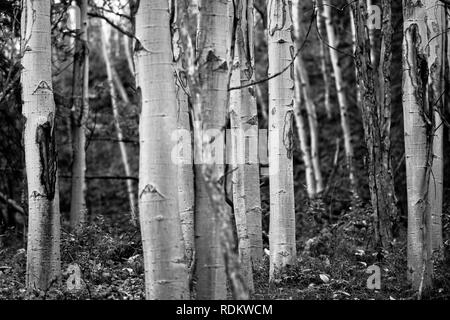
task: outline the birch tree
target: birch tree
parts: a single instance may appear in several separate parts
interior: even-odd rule
[[[328,43],[328,38],[325,31],[322,0],[316,0],[318,1],[313,0],[316,12],[316,24],[319,35],[320,55],[320,63],[321,73],[323,78],[324,84],[324,104],[328,119],[331,119],[333,114],[332,110],[331,101],[331,95],[330,91],[331,85],[331,76],[328,65],[329,63],[329,55],[327,50],[326,50],[324,42]]]
[[[314,174],[314,183],[315,191],[314,195],[322,192],[324,188],[319,156],[319,136],[316,106],[312,98],[311,90],[308,72],[305,64],[303,60],[302,52],[297,52],[295,72],[297,72],[296,81],[299,82],[304,105],[305,105],[308,119],[308,124],[310,135],[310,141],[311,151],[310,155]],[[292,14],[294,26],[293,35],[295,42],[295,47],[299,50],[301,49],[301,45],[304,37],[304,29],[301,22],[301,17],[302,9],[300,0],[292,0]]]
[[[414,289],[418,291],[420,296],[423,291],[430,288],[432,284],[434,252],[438,251],[442,245],[442,227],[441,223],[442,201],[442,133],[440,129],[442,122],[438,110],[442,110],[443,106],[440,98],[443,88],[443,64],[444,36],[443,27],[444,11],[441,2],[437,0],[415,1],[405,1],[403,12],[404,21],[403,60],[403,99],[405,142],[405,151],[407,182],[408,210],[408,276]]]
[[[110,53],[109,39],[110,34],[108,28],[109,28],[105,21],[102,21],[101,27],[102,35],[101,39],[102,43],[102,53],[106,67],[107,79],[107,85],[110,95],[115,127],[121,156],[122,163],[124,167],[125,175],[128,177],[132,177],[127,148],[124,141],[123,132],[120,123],[120,117],[116,91],[116,87],[123,101],[129,104],[129,100],[126,91],[111,64],[109,55]],[[132,179],[127,179],[126,181],[128,198],[130,207],[131,221],[133,225],[136,225],[137,220],[136,209],[137,208]]]
[[[178,4],[172,7],[172,14],[175,18],[172,24],[172,34],[173,58],[176,69],[175,74],[175,82],[178,107],[177,120],[178,133],[175,137],[178,144],[177,152],[178,166],[178,180],[179,211],[186,254],[187,263],[190,277],[193,275],[195,244],[194,217],[195,198],[194,179],[193,156],[193,148],[191,118],[189,103],[189,88],[187,82],[187,72],[186,67],[183,63],[184,59],[184,49],[180,42],[181,36],[179,27],[180,11]]]
[[[309,198],[313,198],[316,194],[316,184],[312,161],[311,156],[311,151],[308,143],[307,126],[306,121],[303,110],[303,106],[304,104],[302,98],[304,97],[302,93],[302,87],[301,82],[298,75],[300,72],[300,61],[298,57],[294,63],[295,73],[295,79],[298,80],[294,82],[295,96],[295,100],[294,113],[299,141],[302,158],[305,167],[305,171],[306,189]]]
[[[178,204],[178,190],[175,182],[178,177],[178,166],[170,156],[175,145],[171,141],[171,134],[177,130],[177,101],[175,84],[173,76],[172,41],[171,41],[169,4],[167,0],[141,1],[136,16],[136,47],[135,51],[136,79],[141,107],[140,128],[139,212],[144,255],[146,299],[185,299],[189,297],[188,277]]]
[[[381,247],[388,248],[393,238],[392,231],[393,224],[397,218],[397,212],[393,173],[392,172],[390,148],[391,102],[391,80],[392,42],[392,17],[391,0],[382,0],[383,14],[382,42],[379,79],[373,69],[374,65],[370,57],[370,38],[367,33],[366,24],[367,9],[365,1],[361,0],[352,4],[355,27],[356,50],[355,55],[357,70],[358,86],[361,91],[362,104],[361,108],[363,121],[365,140],[368,153],[368,164],[369,186],[373,211],[375,238],[375,244]],[[380,102],[377,96],[377,88],[380,93]]]
[[[199,6],[199,23],[197,39],[197,48],[199,63],[199,73],[204,80],[202,88],[204,92],[201,97],[201,127],[203,147],[208,150],[204,150],[201,159],[195,159],[196,167],[196,172],[202,171],[205,161],[213,164],[211,175],[213,180],[218,181],[224,177],[225,171],[224,161],[225,137],[223,130],[226,120],[229,69],[227,63],[227,59],[229,54],[227,46],[229,33],[228,0],[219,0],[214,2],[200,1]],[[212,204],[208,192],[208,185],[204,179],[195,179],[195,214],[196,236],[197,270],[198,279],[197,294],[199,299],[226,299],[226,278],[224,261],[220,246],[220,221],[218,216],[210,213]]]
[[[71,193],[70,212],[70,224],[72,228],[76,228],[81,223],[85,222],[87,210],[86,207],[86,189],[87,189],[85,177],[86,171],[86,126],[89,110],[89,100],[88,96],[89,84],[89,61],[88,38],[88,19],[87,15],[88,5],[87,0],[78,0],[80,17],[72,17],[72,19],[80,19],[80,29],[75,29],[75,48],[73,74],[72,100],[71,117],[72,165]]]
[[[292,264],[296,257],[295,234],[295,213],[293,171],[293,128],[294,82],[292,68],[290,72],[285,72],[269,81],[269,148],[270,220],[269,232],[270,246],[270,279],[274,279],[275,273],[287,265]],[[283,70],[294,58],[294,46],[291,34],[292,24],[290,3],[279,0],[267,0],[268,20],[268,52],[269,66],[268,73],[269,77]]]
[[[308,141],[307,128],[307,121],[304,115],[306,113],[303,108],[305,99],[302,83],[300,79],[301,67],[301,56],[299,52],[294,63],[294,86],[295,95],[294,114],[297,130],[302,158],[305,168],[305,172],[306,188],[309,198],[313,198],[316,194],[316,184],[312,160],[310,146]],[[298,10],[294,9],[293,14],[294,23],[299,23],[298,18]],[[293,8],[297,8],[300,2],[296,1],[293,4]],[[299,51],[298,40],[295,43],[295,47]]]
[[[240,300],[249,298],[248,290],[240,270],[239,258],[234,251],[235,242],[230,211],[227,206],[224,189],[223,152],[224,147],[223,143],[225,136],[219,134],[225,126],[224,116],[219,119],[212,117],[212,111],[220,113],[222,108],[226,110],[230,55],[226,47],[230,44],[229,33],[230,12],[226,10],[231,7],[229,0],[215,1],[206,7],[194,0],[179,0],[182,19],[179,22],[181,36],[184,53],[183,60],[186,66],[194,126],[194,140],[196,192],[196,247],[197,257],[196,262],[198,273],[197,299],[224,299],[226,292],[224,270],[229,281],[232,297]],[[197,215],[199,202],[197,185],[202,186],[208,195],[211,207],[212,217],[205,217],[208,224],[199,225]],[[200,234],[203,238],[200,243],[197,229],[212,228]],[[197,15],[204,25],[197,26]],[[213,128],[213,132],[205,132],[204,128]],[[214,148],[210,147],[211,142],[216,143]],[[216,247],[218,237],[220,248]],[[208,238],[212,244],[207,245]],[[218,251],[222,256],[217,256]],[[207,201],[206,197],[201,201]]]
[[[338,53],[336,50],[338,45],[334,28],[332,22],[331,8],[329,0],[323,0],[325,24],[326,26],[326,31],[329,43],[329,52],[335,78],[335,82],[340,112],[341,126],[343,133],[347,167],[349,172],[349,177],[352,187],[352,191],[356,197],[357,195],[357,180],[355,175],[354,160],[354,153],[349,121],[348,110],[348,103],[345,91],[341,65],[339,59]]]
[[[59,194],[57,178],[57,154],[55,136],[55,106],[53,94],[51,67],[51,37],[50,14],[50,2],[46,1],[25,0],[23,4],[21,20],[21,50],[23,54],[21,79],[23,104],[22,111],[26,122],[24,133],[25,159],[28,193],[28,210],[29,218],[27,252],[26,285],[29,289],[47,290],[52,283],[60,278],[60,225]]]
[[[232,175],[234,212],[236,221],[242,270],[250,291],[253,291],[252,264],[260,262],[262,257],[262,227],[258,151],[258,118],[255,91],[254,87],[250,86],[230,92],[230,113],[233,161],[233,171]],[[254,33],[253,0],[243,0],[235,2],[235,17],[236,21],[235,32],[235,59],[231,87],[245,86],[253,81],[255,72],[254,65]]]

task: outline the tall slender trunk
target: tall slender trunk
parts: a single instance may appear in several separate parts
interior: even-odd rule
[[[131,170],[129,162],[127,149],[124,140],[122,129],[120,123],[120,117],[117,98],[116,86],[124,103],[129,104],[129,100],[125,90],[120,80],[111,65],[110,57],[109,56],[110,52],[109,41],[108,43],[109,36],[108,27],[104,21],[102,21],[102,52],[106,67],[107,79],[108,87],[110,94],[115,127],[123,166],[125,171],[125,175],[129,177],[132,176]],[[131,220],[132,224],[136,226],[137,224],[136,208],[137,208],[132,179],[126,179],[127,191],[129,201]]]
[[[246,278],[249,289],[253,291],[252,263],[257,263],[261,262],[263,252],[262,243],[262,227],[258,151],[258,118],[255,91],[254,86],[230,92],[230,113],[233,159],[233,200],[239,243],[239,251],[241,259],[243,274]],[[244,86],[254,81],[254,33],[253,0],[242,0],[235,3],[236,10],[235,15],[237,22],[235,33],[236,42],[235,47],[235,59],[232,77],[232,87]]]
[[[350,19],[352,38],[352,43],[353,53],[355,54],[357,50],[356,30],[354,14],[352,10],[350,10]],[[361,110],[361,105],[362,99],[361,90],[358,81],[358,70],[355,62],[355,72],[356,92],[356,103],[359,109]],[[348,0],[348,3],[351,4],[353,0]]]
[[[135,52],[136,70],[136,79],[141,105],[140,128],[139,212],[144,258],[146,295],[147,299],[189,299],[188,276],[178,203],[178,190],[175,182],[178,177],[178,167],[171,154],[176,145],[171,140],[171,136],[177,129],[177,101],[173,70],[173,58],[171,42],[169,2],[165,0],[153,0],[141,2],[136,15],[136,35],[137,43]]]
[[[89,88],[89,61],[88,38],[88,19],[87,15],[88,5],[87,0],[78,1],[80,8],[81,29],[76,32],[74,63],[73,72],[72,107],[71,111],[72,143],[72,166],[71,193],[70,216],[70,225],[72,229],[78,227],[80,223],[85,223],[87,211],[86,204],[86,191],[87,189],[85,176],[86,172],[86,124],[88,116],[89,108],[88,92]]]
[[[317,30],[320,34],[319,42],[320,50],[320,66],[323,79],[324,83],[324,104],[328,119],[331,119],[333,114],[332,110],[331,101],[331,95],[330,90],[332,81],[330,72],[328,67],[329,61],[329,55],[327,50],[326,50],[324,42],[328,43],[328,38],[325,31],[325,27],[324,22],[322,0],[316,0],[312,3],[314,3],[316,11]]]
[[[342,71],[337,50],[337,40],[332,22],[331,9],[329,0],[323,0],[325,23],[330,48],[329,49],[330,56],[335,77],[335,84],[337,93],[340,112],[341,124],[343,133],[347,167],[349,172],[349,177],[353,194],[357,197],[357,179],[355,174],[354,161],[354,154],[350,128],[348,112],[348,103],[344,87],[345,82],[342,75]]]
[[[370,44],[365,25],[367,12],[364,0],[360,0],[359,2],[352,4],[356,35],[356,50],[355,55],[360,91],[361,89],[362,104],[361,108],[365,135],[365,140],[368,152],[368,164],[369,186],[373,211],[375,240],[376,245],[388,249],[393,237],[392,232],[393,224],[397,218],[397,212],[394,182],[391,163],[390,146],[391,100],[391,80],[392,42],[392,25],[391,0],[383,0],[383,19],[381,60],[380,69],[381,77],[377,79],[370,56]],[[382,93],[382,101],[378,101],[376,85]]]
[[[317,190],[315,174],[313,166],[311,150],[309,145],[306,121],[303,110],[303,106],[306,105],[306,97],[304,88],[304,84],[301,80],[302,67],[304,68],[300,53],[299,52],[294,63],[294,90],[295,96],[294,113],[302,157],[305,167],[305,176],[307,193],[310,199],[317,195]],[[300,24],[299,8],[300,2],[297,0],[292,2],[293,12],[295,44],[295,47],[298,51],[300,42],[299,31],[299,26],[294,26]],[[308,114],[307,109],[306,112]]]
[[[220,134],[225,125],[224,117],[220,115],[220,119],[211,120],[218,116],[211,113],[221,113],[227,106],[227,91],[229,76],[229,69],[228,64],[230,56],[225,47],[229,45],[228,30],[227,26],[230,20],[227,10],[230,0],[214,1],[212,5],[206,7],[197,5],[197,0],[185,0],[180,3],[181,17],[179,22],[182,39],[181,43],[184,50],[184,62],[187,68],[188,82],[194,122],[194,138],[196,191],[196,214],[197,216],[199,202],[206,209],[197,197],[199,190],[196,185],[203,187],[209,198],[213,214],[208,217],[205,212],[200,213],[206,218],[203,222],[196,216],[196,246],[197,258],[196,263],[198,272],[197,299],[223,299],[226,294],[225,281],[222,270],[224,265],[234,299],[248,299],[249,295],[243,278],[241,274],[238,256],[234,250],[235,242],[231,220],[231,214],[226,202],[223,182],[224,178],[223,162],[224,136]],[[201,10],[200,15],[201,25],[197,34],[196,18],[199,7]],[[219,238],[221,256],[218,256],[217,237]],[[206,133],[204,128],[214,130]],[[197,238],[200,230],[202,239]],[[211,143],[215,143],[215,148],[211,148]],[[210,244],[205,243],[210,238]],[[203,158],[204,162],[198,163]],[[211,136],[215,137],[212,142]],[[214,112],[211,108],[215,107]]]
[[[405,141],[405,151],[407,178],[408,212],[408,276],[414,289],[419,291],[419,295],[425,290],[432,286],[434,251],[440,247],[442,242],[441,218],[442,206],[442,132],[439,128],[443,126],[440,117],[436,110],[443,107],[440,98],[443,88],[442,78],[443,56],[443,22],[444,16],[442,4],[439,0],[414,1],[405,1],[403,3],[404,24],[403,59],[404,66],[403,81],[403,98]]]
[[[428,34],[428,46],[429,46],[427,59],[429,68],[428,85],[429,86],[428,93],[429,112],[432,113],[432,137],[431,176],[429,181],[428,194],[431,214],[427,223],[430,227],[431,232],[428,233],[431,255],[440,254],[443,248],[442,219],[443,197],[443,179],[444,175],[443,152],[443,143],[444,125],[441,115],[445,113],[444,95],[445,91],[445,61],[446,57],[445,52],[445,33],[448,32],[445,21],[446,19],[446,12],[444,4],[438,0],[424,0],[427,11],[426,25]],[[439,256],[431,256],[432,261]]]
[[[194,179],[193,156],[192,125],[191,124],[189,104],[189,88],[187,82],[187,70],[183,63],[184,59],[184,49],[180,43],[181,35],[179,28],[181,9],[174,3],[175,7],[171,9],[177,20],[172,25],[172,34],[173,58],[176,68],[176,74],[175,78],[177,101],[178,103],[177,126],[179,134],[176,136],[179,146],[177,157],[178,157],[178,183],[179,205],[179,212],[181,221],[183,238],[185,246],[186,256],[190,279],[192,278],[194,269],[195,241],[194,214],[195,200]]]
[[[294,63],[295,73],[295,79],[299,79],[294,83],[295,94],[295,98],[294,113],[296,123],[297,131],[299,137],[300,147],[301,152],[303,161],[305,166],[305,176],[307,193],[309,198],[313,198],[316,194],[316,190],[315,177],[311,157],[311,153],[308,141],[306,120],[304,114],[302,106],[304,105],[304,97],[302,94],[302,90],[301,85],[298,74],[300,73],[300,61],[298,57]]]
[[[60,249],[60,224],[59,193],[57,177],[57,156],[55,134],[55,106],[53,94],[51,67],[51,39],[50,16],[50,2],[44,1],[26,0],[23,7],[21,21],[22,34],[21,39],[21,51],[23,52],[21,77],[23,104],[23,115],[26,121],[24,130],[25,160],[28,190],[28,212],[29,216],[27,254],[26,283],[27,288],[46,290],[61,276]]]
[[[315,181],[315,188],[316,193],[321,193],[324,189],[319,156],[320,151],[319,148],[319,140],[318,121],[317,117],[316,106],[311,96],[312,95],[310,86],[309,77],[306,67],[300,52],[297,57],[298,61],[298,75],[295,79],[300,82],[301,88],[301,92],[304,98],[304,102],[306,109],[310,134],[311,158]],[[297,1],[293,0],[293,4]],[[297,44],[297,48],[299,48],[299,44]],[[297,39],[301,39],[299,36]]]
[[[312,94],[310,84],[308,72],[304,60],[303,62],[302,52],[299,52],[297,56],[298,62],[296,70],[298,71],[298,75],[295,79],[297,82],[300,81],[301,89],[303,95],[307,113],[310,133],[311,157],[315,180],[316,193],[321,193],[324,189],[319,156],[319,140],[318,123],[316,106],[312,98]],[[297,50],[301,48],[302,41],[304,40],[305,34],[301,19],[302,17],[302,6],[300,0],[293,0],[292,3],[293,8],[292,13],[294,24],[294,38],[296,43],[295,46]]]
[[[269,81],[269,142],[270,206],[270,278],[273,279],[277,271],[286,266],[293,263],[296,257],[295,226],[295,209],[293,175],[293,130],[294,82],[292,68],[290,72],[285,72]],[[291,34],[292,24],[290,3],[280,0],[268,0],[267,4],[268,16],[268,52],[269,66],[268,75],[270,76],[284,69],[294,59],[294,45]]]
[[[220,221],[218,216],[210,213],[212,204],[208,192],[208,183],[203,179],[197,179],[197,175],[204,170],[205,162],[209,162],[213,164],[211,176],[214,181],[219,181],[225,174],[224,158],[225,138],[223,129],[226,121],[227,99],[227,93],[229,70],[227,63],[228,52],[227,48],[229,24],[227,0],[219,0],[212,3],[201,1],[199,5],[199,23],[197,43],[197,49],[199,61],[199,72],[204,80],[203,86],[204,93],[201,97],[202,127],[202,141],[208,145],[203,145],[203,158],[195,160],[195,170],[196,174],[195,187],[195,209],[197,272],[198,277],[197,290],[197,298],[202,299],[226,299],[226,278],[224,261],[220,246]],[[214,136],[214,142],[210,141]]]

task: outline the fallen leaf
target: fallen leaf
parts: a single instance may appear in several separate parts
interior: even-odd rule
[[[324,274],[320,274],[319,276],[321,280],[325,283],[328,283],[330,280],[328,276]]]

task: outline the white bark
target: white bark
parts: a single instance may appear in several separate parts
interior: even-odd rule
[[[296,256],[295,229],[295,213],[293,171],[293,127],[294,81],[291,72],[285,72],[269,81],[269,142],[270,206],[270,278],[274,279],[274,274],[282,268],[294,262]],[[268,0],[267,4],[268,16],[268,50],[269,66],[268,75],[270,76],[284,69],[294,59],[291,50],[293,46],[291,33],[292,25],[289,3],[279,0]]]
[[[258,151],[258,118],[255,91],[255,87],[248,87],[240,90],[235,90],[231,92],[230,100],[231,112],[230,118],[234,136],[233,142],[234,159],[237,170],[233,171],[234,192],[233,199],[235,210],[236,222],[240,221],[246,225],[246,233],[248,237],[250,254],[252,263],[260,263],[263,255],[262,240],[262,227]],[[239,2],[238,25],[236,31],[235,60],[236,68],[233,73],[235,83],[231,87],[246,85],[254,80],[255,71],[254,66],[254,31],[253,0],[244,0]]]
[[[356,47],[356,30],[355,26],[354,15],[352,10],[350,10],[350,19],[352,38],[352,44],[353,52],[355,53],[357,48]],[[361,109],[361,103],[362,101],[361,96],[361,92],[360,87],[358,81],[357,69],[355,65],[355,70],[356,90],[356,102],[359,108]],[[351,3],[351,0],[348,0],[349,3]]]
[[[86,191],[87,189],[85,177],[86,173],[86,126],[89,109],[89,99],[88,95],[89,85],[89,61],[88,38],[88,19],[87,15],[88,5],[87,0],[83,0],[78,2],[80,3],[80,11],[81,29],[77,31],[77,36],[80,38],[76,40],[74,60],[73,83],[73,94],[72,98],[73,102],[71,113],[72,159],[71,200],[70,211],[70,222],[71,228],[75,228],[85,222],[87,213],[86,202]]]
[[[324,189],[319,156],[319,140],[318,123],[316,107],[312,97],[308,72],[302,56],[303,52],[298,52],[295,70],[298,73],[294,80],[300,81],[300,89],[304,99],[303,99],[306,109],[310,134],[311,158],[315,182],[314,181],[315,193],[321,193]],[[302,11],[301,2],[298,0],[292,0],[292,14],[294,26],[293,34],[295,41],[295,48],[300,49],[302,42],[304,39],[304,28],[302,25]]]
[[[178,105],[177,126],[179,133],[176,137],[179,148],[177,156],[178,158],[178,181],[179,211],[185,248],[187,263],[189,270],[189,276],[192,277],[193,273],[195,250],[194,211],[195,202],[194,185],[192,129],[190,121],[190,114],[188,96],[187,72],[183,66],[184,50],[180,43],[181,39],[180,29],[178,28],[180,11],[177,5],[174,13],[177,19],[176,23],[172,23],[172,30],[173,36],[172,40],[173,56],[176,68],[175,78],[176,92]]]
[[[139,42],[135,51],[136,73],[136,80],[141,99],[140,134],[139,209],[140,222],[144,254],[146,293],[147,299],[189,299],[188,276],[178,203],[178,191],[176,183],[178,176],[178,166],[171,158],[172,150],[177,146],[171,140],[171,136],[177,129],[177,101],[173,70],[173,59],[171,43],[169,2],[164,0],[141,1],[136,17],[136,37]]]
[[[55,114],[55,107],[52,84],[51,61],[50,2],[44,1],[25,0],[23,5],[21,25],[22,33],[21,49],[23,53],[21,78],[23,99],[23,107],[22,111],[26,121],[24,133],[25,153],[25,159],[28,189],[28,209],[29,219],[27,253],[26,285],[30,289],[37,289],[46,290],[56,280],[60,279],[60,221],[59,200],[57,176],[57,163],[54,120]]]
[[[203,81],[201,101],[201,111],[204,148],[202,161],[210,161],[214,158],[209,179],[213,181],[219,181],[224,175],[224,164],[225,135],[223,129],[225,124],[227,105],[227,92],[229,72],[227,62],[229,55],[227,45],[229,41],[229,17],[227,0],[219,0],[212,2],[201,1],[199,5],[200,10],[199,14],[200,18],[197,41],[197,51],[200,56],[199,72]],[[211,212],[212,203],[207,190],[208,186],[205,180],[196,175],[195,186],[195,210],[197,269],[198,280],[197,287],[197,299],[226,299],[226,278],[224,261],[220,245],[220,220],[218,215]],[[195,165],[196,173],[204,172],[204,164]],[[215,156],[211,149],[210,139],[215,136],[214,142]]]
[[[445,71],[445,39],[444,35],[448,31],[445,26],[446,12],[444,5],[438,0],[424,0],[427,11],[426,26],[429,40],[428,45],[429,47],[427,60],[430,70],[428,81],[428,86],[432,89],[428,91],[429,97],[430,110],[433,114],[433,134],[431,155],[432,163],[428,194],[431,213],[429,223],[431,232],[429,238],[432,254],[440,253],[443,248],[442,220],[444,167],[443,160],[443,144],[444,124],[442,120],[441,115],[437,110],[444,112],[445,108],[444,99],[442,95],[445,89],[444,77]]]
[[[303,101],[302,90],[300,80],[298,75],[300,67],[300,62],[297,57],[296,61],[294,62],[295,74],[295,78],[298,79],[295,83],[295,105],[294,110],[295,118],[300,144],[300,148],[302,155],[302,159],[304,163],[305,167],[306,190],[309,198],[313,198],[316,194],[316,184],[312,161],[311,158],[311,152],[308,141],[306,120],[302,112]]]
[[[443,23],[444,15],[441,2],[437,0],[427,0],[423,2],[404,2],[404,33],[403,52],[404,56],[403,95],[406,171],[407,175],[408,213],[408,275],[414,289],[420,291],[430,288],[433,270],[433,254],[435,250],[440,250],[442,243],[441,215],[442,211],[442,131],[437,128],[442,127],[440,115],[434,110],[443,104],[437,100],[443,87],[442,81],[443,47]]]
[[[325,47],[324,42],[328,43],[328,38],[326,34],[321,31],[325,29],[324,23],[323,10],[322,2],[319,0],[313,2],[316,7],[316,11],[317,27],[320,33],[320,39],[319,37],[320,45],[320,60],[321,64],[320,67],[324,82],[324,100],[325,108],[327,115],[328,119],[331,119],[333,114],[331,104],[331,95],[330,91],[331,81],[331,75],[328,69],[329,56]]]

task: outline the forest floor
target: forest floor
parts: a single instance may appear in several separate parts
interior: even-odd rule
[[[252,299],[268,299],[349,300],[381,299],[385,300],[418,299],[408,286],[406,276],[406,244],[401,242],[394,243],[391,250],[379,252],[369,249],[367,245],[354,245],[365,243],[364,238],[369,229],[360,226],[365,224],[361,210],[354,210],[354,214],[349,215],[339,223],[322,227],[317,236],[304,241],[299,239],[297,262],[280,274],[277,280],[270,284],[268,280],[268,256],[264,258],[263,262],[255,268],[255,292]],[[138,229],[127,222],[125,217],[116,218],[98,216],[78,235],[62,232],[61,252],[63,279],[59,284],[55,283],[47,292],[37,292],[27,293],[25,287],[26,252],[18,243],[0,249],[0,299],[117,299],[121,300],[144,299],[144,275],[142,249]],[[423,299],[450,299],[450,279],[449,246],[446,245],[445,259],[436,268],[435,290],[423,295]],[[82,289],[73,291],[68,290],[67,284],[69,277],[67,270],[72,263],[78,264],[81,270]],[[370,274],[366,273],[368,267],[375,264],[381,269],[381,290],[368,290],[367,283]]]

